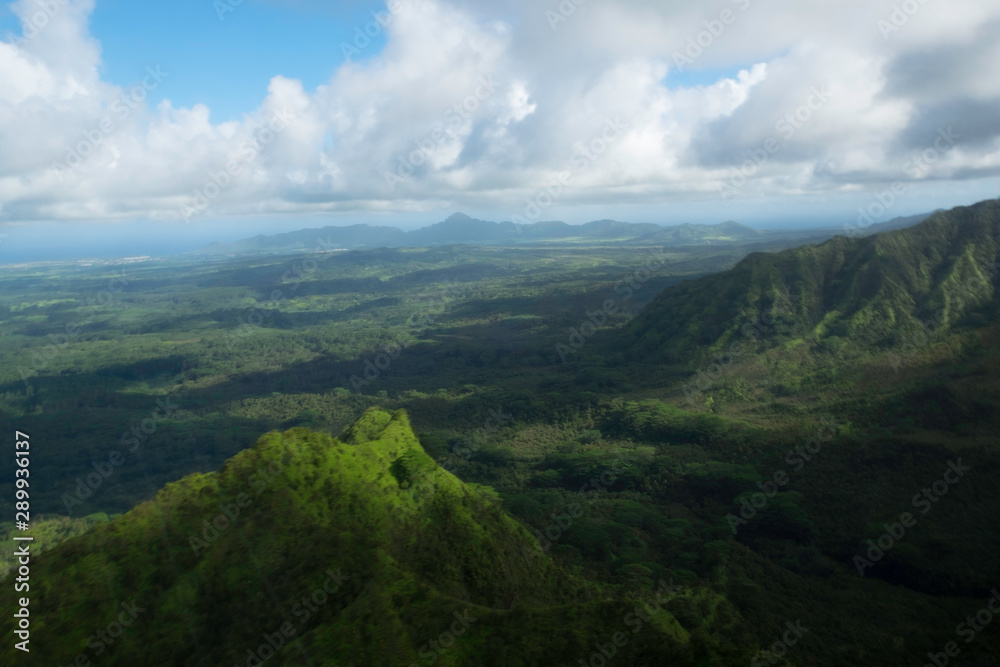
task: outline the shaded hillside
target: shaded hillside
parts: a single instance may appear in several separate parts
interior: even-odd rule
[[[991,201],[936,214],[918,226],[857,239],[837,237],[822,244],[773,253],[756,253],[745,258],[733,270],[674,286],[662,292],[624,333],[625,345],[634,345],[633,355],[676,361],[706,353],[722,353],[744,344],[764,341],[765,347],[801,339],[812,341],[845,341],[871,348],[898,346],[921,333],[951,331],[966,325],[982,325],[996,319],[995,279],[1000,233],[1000,202]]]
[[[405,414],[372,409],[338,439],[301,428],[263,436],[256,445],[231,459],[219,473],[192,475],[165,487],[151,501],[36,558],[32,564],[32,616],[36,621],[31,664],[70,664],[79,653],[108,665],[244,665],[255,653],[274,665],[397,665],[430,660],[441,665],[575,664],[593,654],[595,638],[610,637],[633,614],[639,603],[607,600],[598,585],[586,584],[554,563],[538,549],[534,538],[501,510],[495,493],[484,487],[468,486],[435,465],[414,436]],[[687,631],[657,603],[616,653],[623,664],[694,664]],[[710,644],[702,638],[696,651],[710,656]],[[118,617],[128,621],[126,629],[110,631]],[[13,613],[7,599],[2,613]]]

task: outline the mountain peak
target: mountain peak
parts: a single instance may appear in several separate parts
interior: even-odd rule
[[[732,220],[728,220],[717,224],[716,227],[723,230],[729,231],[742,232],[758,233],[761,231],[756,229]]]
[[[552,561],[532,534],[508,515],[491,489],[463,482],[436,464],[421,446],[405,412],[371,408],[339,437],[302,428],[267,433],[252,447],[231,458],[219,472],[191,475],[166,487],[127,514],[56,547],[37,566],[39,575],[54,583],[53,593],[36,603],[54,630],[53,639],[39,650],[47,662],[67,664],[86,642],[93,606],[79,602],[111,595],[127,600],[165,599],[178,602],[157,606],[147,603],[141,620],[115,646],[107,665],[148,664],[148,655],[157,655],[161,664],[231,664],[269,628],[280,628],[302,595],[323,583],[331,598],[320,614],[296,613],[292,623],[302,645],[295,651],[333,651],[337,664],[349,664],[358,655],[360,664],[409,664],[418,660],[419,642],[404,641],[389,646],[371,645],[355,631],[358,617],[370,618],[374,635],[394,637],[414,623],[411,609],[419,607],[433,618],[480,618],[469,634],[476,638],[454,648],[455,664],[479,664],[478,651],[486,639],[500,633],[510,644],[534,632],[540,638],[524,646],[522,664],[553,664],[533,621],[509,611],[515,599],[553,627],[568,624],[567,611],[591,597],[593,589]],[[631,603],[604,601],[602,610],[581,610],[591,624],[609,615],[623,616]],[[671,633],[650,633],[660,654],[680,649]],[[77,574],[84,560],[101,575],[83,581]],[[674,618],[664,609],[659,622],[669,624]],[[392,656],[391,661],[370,657],[378,651]],[[423,626],[409,634],[423,638]]]

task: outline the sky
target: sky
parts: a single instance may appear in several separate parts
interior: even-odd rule
[[[154,246],[191,244],[329,224],[390,224],[409,229],[440,221],[458,210],[488,220],[585,222],[602,218],[666,224],[735,220],[762,228],[850,223],[868,216],[873,221],[1000,197],[1000,2],[979,0],[722,0],[707,2],[624,0],[413,0],[326,2],[310,0],[179,0],[161,4],[118,0],[17,0],[0,12],[0,257],[21,239],[25,245],[146,236]]]

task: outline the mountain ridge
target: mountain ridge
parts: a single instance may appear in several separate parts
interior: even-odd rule
[[[107,665],[168,664],[204,665],[247,664],[270,658],[269,664],[288,665],[323,656],[318,664],[409,664],[433,656],[437,664],[571,664],[593,653],[586,640],[600,634],[603,626],[630,613],[636,602],[608,599],[597,585],[577,578],[538,549],[535,538],[501,509],[497,495],[488,488],[468,485],[437,466],[420,445],[405,412],[371,408],[338,438],[301,428],[269,433],[214,473],[190,475],[161,489],[152,500],[43,554],[33,561],[33,616],[45,620],[47,641],[32,650],[42,659],[69,665],[77,655],[102,655]],[[649,628],[618,651],[636,661],[669,654],[681,665],[693,665],[688,633],[658,602],[644,617]],[[98,611],[127,608],[134,612],[130,627],[114,641],[92,628],[106,625]],[[431,641],[450,628],[453,644],[440,649]],[[12,600],[0,605],[13,614]],[[572,626],[558,636],[551,629]]]
[[[462,213],[454,213],[442,222],[408,232],[394,227],[357,224],[343,227],[329,226],[317,229],[308,229],[268,236],[262,235],[230,243],[213,243],[193,253],[198,255],[249,254],[272,252],[294,252],[344,249],[348,250],[383,247],[421,247],[456,244],[515,244],[560,241],[645,244],[652,243],[683,245],[714,243],[732,243],[758,240],[765,236],[765,232],[731,221],[715,224],[685,224],[669,226],[646,223],[630,223],[604,219],[579,225],[571,225],[561,221],[542,221],[520,226],[509,221],[496,222],[476,219]]]
[[[838,236],[822,243],[770,253],[761,251],[746,256],[729,271],[685,282],[661,292],[626,331],[625,340],[638,345],[636,354],[677,354],[685,350],[704,348],[714,353],[749,340],[844,339],[870,346],[892,346],[924,329],[933,318],[937,329],[947,329],[979,308],[996,302],[995,278],[1000,236],[1000,202],[993,200],[936,213],[917,225],[856,238]]]
[[[556,242],[563,244],[641,245],[654,244],[679,247],[693,245],[757,243],[768,240],[814,242],[836,235],[841,229],[763,231],[731,220],[713,224],[684,223],[669,225],[624,222],[606,219],[575,225],[559,221],[540,221],[528,224],[516,224],[509,221],[497,222],[477,219],[457,211],[439,223],[406,232],[396,227],[361,224],[305,229],[270,235],[261,235],[232,242],[215,242],[187,254],[204,256],[221,255],[230,256],[386,248],[425,247],[458,244],[507,245],[526,245]],[[848,226],[851,236],[866,236],[885,231],[910,227],[926,220],[932,212],[898,218],[864,227]]]

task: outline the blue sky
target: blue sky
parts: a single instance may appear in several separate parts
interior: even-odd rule
[[[90,20],[90,32],[102,46],[102,78],[125,88],[142,78],[146,66],[159,64],[173,76],[169,83],[149,96],[153,105],[168,97],[178,106],[209,105],[214,122],[238,119],[261,105],[270,79],[276,74],[300,79],[308,90],[329,80],[334,70],[344,61],[340,42],[353,42],[355,28],[372,20],[372,13],[385,10],[384,2],[261,2],[247,0],[225,12],[215,9],[211,0],[173,0],[169,2],[139,2],[123,0],[100,0]],[[7,6],[0,31],[20,33],[20,22]],[[385,34],[376,35],[358,58],[373,57],[385,44]]]
[[[220,13],[228,0],[179,0],[170,4],[96,0],[52,0],[59,9],[36,31],[30,26],[45,0],[16,0],[0,16],[0,207],[0,255],[53,238],[98,237],[114,229],[122,239],[143,228],[160,246],[313,226],[365,222],[410,228],[442,220],[456,210],[487,219],[588,221],[603,218],[670,224],[735,220],[763,228],[850,224],[865,210],[877,221],[1000,195],[1000,5],[969,0],[926,4],[899,25],[892,25],[893,0],[719,0],[709,3],[666,3],[644,0],[575,3],[519,0],[394,0],[390,22],[376,29],[373,12],[386,12],[386,3],[246,0]],[[894,185],[906,191],[883,207],[879,202]],[[168,74],[151,86],[147,72],[156,67]],[[367,25],[373,34],[368,44],[354,40]],[[361,47],[347,61],[341,45]]]

